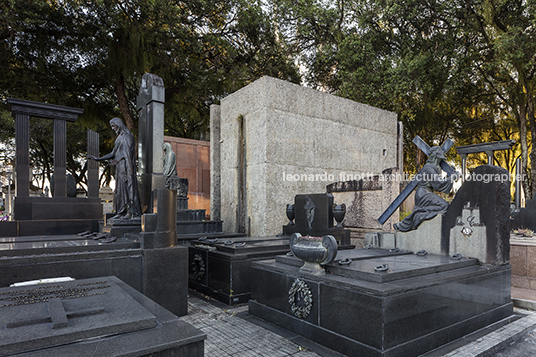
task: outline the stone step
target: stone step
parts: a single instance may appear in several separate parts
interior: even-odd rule
[[[190,221],[203,221],[205,220],[206,210],[202,209],[193,210],[187,209],[189,210],[177,210],[177,222]]]

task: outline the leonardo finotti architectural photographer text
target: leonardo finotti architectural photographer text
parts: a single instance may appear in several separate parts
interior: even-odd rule
[[[436,175],[443,178],[447,177],[443,175],[411,174],[406,173],[402,174],[379,174],[379,175],[371,173],[357,174],[353,174],[345,172],[336,173],[329,173],[324,171],[321,173],[311,174],[301,173],[302,174],[295,173],[293,174],[285,172],[282,173],[282,181],[289,182],[313,182],[320,181],[325,182],[346,181],[373,180],[377,177],[380,182],[387,181],[409,181],[413,180],[422,181],[431,181],[437,179]],[[512,175],[508,173],[502,174],[471,174],[466,175],[465,181],[480,181],[485,183],[494,182],[519,181],[524,178],[520,175]]]

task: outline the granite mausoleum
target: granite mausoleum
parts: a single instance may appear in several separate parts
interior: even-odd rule
[[[323,193],[327,184],[340,180],[340,175],[344,173],[361,174],[369,173],[378,175],[386,168],[397,166],[397,119],[396,114],[270,77],[264,77],[223,99],[220,106],[211,107],[211,211],[213,219],[221,219],[224,223],[224,231],[242,232],[252,236],[275,235],[281,231],[281,222],[286,222],[284,204],[293,202],[295,194]]]

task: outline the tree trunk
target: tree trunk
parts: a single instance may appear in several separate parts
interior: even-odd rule
[[[115,88],[119,106],[125,122],[125,124],[132,132],[134,128],[134,122],[129,110],[127,97],[126,96],[124,76],[121,73],[117,78]]]
[[[525,194],[527,199],[531,199],[531,191],[530,187],[531,185],[528,179],[528,154],[527,131],[527,124],[526,120],[527,116],[527,108],[525,103],[519,104],[518,121],[520,135],[521,147],[521,154],[522,172],[523,178],[522,183]]]
[[[527,117],[529,121],[530,125],[532,141],[530,157],[531,161],[530,180],[530,192],[528,197],[525,198],[531,199],[533,192],[536,187],[536,144],[533,139],[536,138],[536,122],[534,114],[534,105],[532,96],[528,92],[527,97]]]

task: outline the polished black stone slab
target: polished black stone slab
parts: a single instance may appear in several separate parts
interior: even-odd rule
[[[514,312],[510,297],[510,266],[479,266],[474,258],[454,263],[435,256],[418,257],[410,254],[403,254],[378,258],[378,252],[367,251],[373,264],[364,263],[370,259],[357,259],[348,266],[340,266],[335,262],[327,266],[328,273],[322,277],[301,273],[298,266],[273,259],[253,262],[251,272],[251,288],[250,313],[261,318],[349,356],[417,356],[509,316]],[[299,318],[292,310],[291,300],[299,307],[305,306],[303,300],[291,294],[291,288],[299,278],[309,289],[312,302],[309,313]],[[374,278],[366,280],[354,275],[365,267],[368,276],[370,266],[388,260],[393,270],[392,278],[382,282]],[[412,273],[410,265],[414,265],[419,274]],[[429,263],[424,263],[417,258],[427,258]],[[284,258],[286,262],[292,262],[291,258]],[[351,255],[350,251],[339,252]],[[355,264],[356,268],[349,268]]]
[[[463,258],[459,260],[453,260],[447,256],[430,255],[422,256],[411,254],[396,256],[391,256],[358,260],[353,261],[350,265],[331,264],[327,266],[327,271],[333,274],[380,283],[421,276],[475,265],[477,259],[471,259]],[[385,264],[390,268],[383,272],[376,271],[375,268]]]
[[[16,197],[14,204],[15,220],[65,220],[88,219],[97,220],[102,219],[103,211],[102,205],[99,198],[81,198],[59,197],[52,198],[40,197]]]
[[[355,266],[354,261],[368,259],[413,254],[412,252],[401,250],[391,250],[376,248],[369,249],[353,249],[339,250],[333,263],[326,266],[332,267],[341,266],[338,261],[344,261],[349,259],[353,262],[349,264]],[[300,267],[303,265],[303,261],[291,255],[286,255],[282,256],[276,256],[276,262],[277,262]]]
[[[179,238],[183,235],[209,233],[215,233],[222,232],[222,221],[181,221],[177,223],[177,231]]]
[[[0,243],[11,243],[34,242],[41,242],[64,241],[85,241],[89,239],[83,235],[73,234],[66,234],[64,235],[42,235],[24,236],[20,236],[0,237]],[[81,233],[87,232],[92,233],[91,231],[78,232]]]
[[[83,356],[87,355],[112,356],[168,356],[172,355],[203,356],[205,334],[194,328],[117,278],[112,276],[93,279],[86,279],[65,283],[53,283],[21,288],[1,288],[2,296],[10,296],[17,291],[19,299],[23,291],[51,291],[50,300],[29,304],[5,307],[0,307],[3,313],[0,317],[0,324],[4,327],[0,331],[0,351],[9,354],[16,353],[21,356]],[[61,298],[62,290],[76,295],[69,298]],[[54,294],[61,297],[54,299]]]
[[[289,252],[288,238],[274,237],[241,237],[228,239],[208,239],[194,240],[189,247],[189,270],[188,275],[189,287],[193,289],[213,297],[229,305],[247,302],[250,297],[250,277],[251,263],[256,260],[264,259]]]

